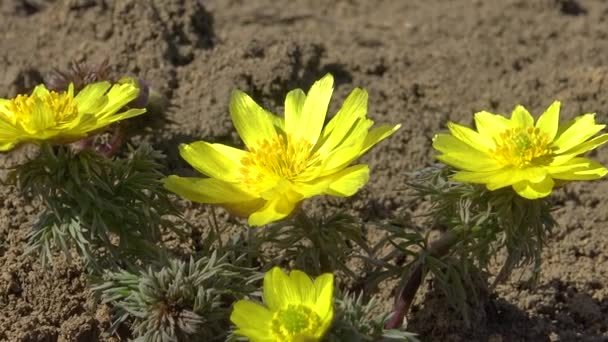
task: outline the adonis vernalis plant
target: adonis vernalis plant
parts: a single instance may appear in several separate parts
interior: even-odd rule
[[[67,91],[60,92],[50,91],[43,85],[38,85],[30,95],[18,95],[12,99],[0,99],[0,151],[6,151],[23,142],[37,143],[48,142],[55,144],[66,144],[82,139],[95,132],[115,122],[133,117],[145,113],[145,109],[134,108],[118,112],[127,104],[138,96],[139,90],[135,82],[126,78],[124,82],[112,84],[108,82],[100,82],[89,84],[75,95],[73,84],[69,86]]]
[[[451,134],[437,134],[433,140],[433,147],[442,153],[436,158],[457,170],[455,174],[452,169],[436,166],[420,171],[409,184],[420,198],[429,198],[432,204],[427,227],[421,229],[411,222],[406,225],[413,228],[415,238],[405,234],[402,226],[392,230],[392,240],[398,239],[403,241],[397,245],[405,255],[413,253],[410,247],[416,240],[421,242],[423,253],[407,266],[410,275],[395,301],[395,312],[386,327],[393,328],[400,326],[425,275],[425,269],[431,271],[451,301],[459,307],[467,322],[467,292],[475,291],[475,283],[482,280],[481,274],[486,274],[490,260],[494,260],[500,250],[505,250],[507,257],[500,261],[501,268],[494,281],[498,282],[506,280],[515,268],[533,264],[531,281],[539,275],[541,261],[541,253],[548,235],[556,224],[552,214],[552,203],[547,199],[555,186],[569,181],[599,179],[608,173],[608,169],[596,162],[581,156],[607,142],[608,134],[595,135],[606,126],[595,123],[595,114],[584,114],[567,123],[559,123],[560,102],[554,101],[536,121],[523,106],[516,106],[509,119],[503,116],[482,111],[474,115],[477,131],[454,123],[447,124]],[[427,232],[441,226],[442,235],[431,243],[419,232]],[[488,191],[474,184],[484,184]]]
[[[548,196],[556,184],[566,181],[599,179],[608,173],[608,169],[598,163],[580,155],[594,149],[608,141],[608,133],[593,137],[606,126],[595,124],[595,114],[585,114],[568,123],[559,124],[560,102],[556,101],[534,122],[534,117],[522,106],[517,106],[513,111],[510,119],[483,111],[475,114],[476,131],[454,123],[447,124],[451,134],[437,134],[433,141],[434,148],[443,153],[436,157],[443,162],[461,170],[452,177],[455,181],[485,184],[490,191],[510,186],[521,196],[530,199],[542,198]]]
[[[128,152],[128,158],[108,158],[89,149],[76,152],[66,146],[53,147],[43,144],[37,157],[17,167],[11,177],[26,196],[39,197],[45,207],[33,225],[33,230],[29,237],[28,251],[39,253],[42,265],[53,263],[55,251],[59,248],[69,262],[75,251],[89,271],[98,272],[105,268],[125,265],[146,258],[157,257],[160,252],[158,245],[164,228],[172,229],[176,225],[166,220],[166,216],[179,216],[168,196],[168,192],[160,182],[163,168],[161,164],[162,156],[146,144]]]
[[[250,225],[258,226],[282,219],[290,215],[298,203],[307,198],[325,194],[344,197],[353,195],[368,181],[369,170],[366,164],[348,166],[376,144],[396,131],[401,125],[383,125],[370,130],[374,123],[367,118],[367,91],[357,88],[352,91],[335,117],[323,128],[333,88],[333,78],[329,73],[314,84],[306,95],[301,89],[290,90],[285,100],[285,118],[272,114],[262,108],[243,92],[234,91],[230,104],[230,113],[236,129],[248,149],[242,150],[224,145],[202,141],[180,145],[181,156],[198,171],[210,178],[188,178],[172,175],[165,179],[165,184],[168,189],[188,199],[202,203],[220,204],[236,215],[247,217]]]
[[[107,272],[93,289],[100,294],[104,302],[113,305],[114,321],[109,330],[112,334],[122,323],[131,318],[131,327],[136,341],[225,341],[228,334],[229,318],[231,310],[230,302],[242,298],[256,290],[252,283],[260,279],[262,274],[250,268],[241,267],[237,265],[244,255],[235,255],[234,251],[218,252],[214,250],[210,255],[184,261],[178,259],[158,260],[158,265]]]
[[[306,341],[320,341],[331,325],[334,315],[333,301],[334,287],[334,277],[331,273],[322,274],[313,281],[306,273],[294,269],[288,276],[280,268],[275,267],[265,274],[263,288],[263,297],[265,306],[249,300],[241,300],[235,303],[230,319],[237,327],[235,334],[248,337],[252,341],[287,342]]]
[[[145,108],[134,108],[133,100],[141,94],[139,83],[133,79],[125,77],[116,82],[100,81],[87,84],[81,83],[77,92],[73,82],[68,83],[67,89],[55,91],[42,84],[37,86],[30,95],[19,95],[12,99],[0,99],[0,151],[7,151],[22,143],[32,143],[40,146],[38,157],[15,167],[8,178],[26,195],[40,198],[45,206],[30,235],[28,252],[39,252],[43,265],[53,260],[53,248],[60,248],[69,261],[75,249],[89,270],[96,272],[107,266],[124,265],[159,253],[157,244],[160,238],[160,228],[166,226],[163,216],[176,213],[160,180],[162,176],[158,162],[161,156],[145,146],[132,150],[127,159],[111,158],[92,149],[74,149],[71,143],[80,142],[103,131],[113,123],[146,113]]]

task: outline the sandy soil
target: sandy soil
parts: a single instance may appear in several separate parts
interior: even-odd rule
[[[167,96],[175,110],[169,115],[173,123],[156,132],[141,137],[167,154],[170,171],[184,173],[188,167],[177,155],[176,144],[201,139],[239,144],[227,112],[230,90],[240,88],[274,111],[280,113],[284,94],[293,87],[306,88],[328,71],[334,74],[338,83],[332,106],[333,113],[352,87],[363,86],[370,92],[369,116],[379,123],[403,123],[403,128],[363,159],[372,167],[372,179],[363,192],[348,201],[318,203],[353,207],[362,220],[385,218],[408,205],[401,194],[392,190],[403,186],[406,172],[432,162],[431,136],[450,120],[471,124],[471,114],[482,109],[506,113],[520,102],[537,114],[557,98],[563,102],[563,115],[569,118],[584,112],[598,112],[597,121],[608,123],[608,2],[601,0],[432,0],[422,1],[304,0],[300,1],[190,0],[0,0],[0,97],[6,97],[28,91],[55,67],[64,68],[72,59],[98,61],[108,56],[116,70],[144,77],[153,87]],[[537,288],[527,288],[517,278],[499,287],[471,329],[464,326],[433,291],[415,307],[410,329],[421,334],[424,341],[608,341],[608,235],[605,231],[608,218],[608,205],[600,199],[608,190],[608,181],[571,185],[557,195],[559,226],[545,251],[542,275]],[[116,339],[106,333],[110,320],[107,306],[94,306],[95,300],[86,288],[86,278],[78,265],[59,265],[50,273],[42,272],[34,256],[23,256],[26,238],[38,209],[36,203],[26,203],[12,187],[0,186],[0,341],[103,341]],[[1,168],[22,161],[27,149],[0,157]],[[188,215],[204,222],[205,208],[191,205]],[[608,149],[600,149],[593,157],[608,165]]]

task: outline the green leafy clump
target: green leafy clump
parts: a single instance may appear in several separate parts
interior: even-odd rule
[[[365,238],[362,225],[351,216],[341,212],[328,215],[316,216],[310,216],[301,211],[291,219],[286,221],[267,226],[258,238],[273,246],[277,250],[281,251],[280,260],[267,260],[266,263],[280,263],[285,260],[293,263],[294,268],[306,270],[307,274],[316,275],[326,272],[332,272],[339,270],[356,279],[356,275],[347,264],[352,258],[357,250],[367,251],[369,247]]]
[[[509,277],[515,268],[533,264],[533,276],[537,275],[541,260],[541,253],[548,235],[556,224],[551,214],[552,206],[548,199],[529,200],[519,196],[509,189],[490,191],[479,185],[449,181],[449,177],[454,172],[448,167],[439,167],[425,170],[410,184],[419,197],[425,197],[432,204],[432,208],[428,213],[427,227],[443,227],[444,232],[453,232],[456,238],[449,252],[450,257],[458,259],[458,264],[470,260],[476,268],[486,272],[490,263],[495,261],[500,251],[505,249],[507,257],[501,261],[501,269],[495,281],[502,281]]]
[[[346,292],[336,298],[335,303],[336,316],[329,335],[325,338],[329,341],[351,341],[355,342],[374,341],[406,341],[417,342],[418,340],[414,334],[405,331],[393,329],[389,330],[384,328],[389,314],[378,314],[380,302],[373,298],[366,303],[362,292],[358,295]]]
[[[30,236],[28,251],[38,252],[44,265],[53,261],[53,249],[59,248],[69,261],[73,255],[73,247],[90,270],[99,271],[104,268],[124,265],[134,261],[134,257],[155,257],[161,253],[157,245],[161,238],[161,227],[174,227],[168,224],[165,215],[177,215],[177,211],[171,203],[160,180],[162,166],[157,162],[162,156],[146,145],[130,151],[127,158],[108,158],[89,150],[75,152],[65,146],[54,147],[42,144],[39,156],[14,169],[12,177],[24,194],[42,199],[44,208]]]
[[[173,341],[222,341],[226,338],[232,302],[256,291],[254,283],[263,276],[253,269],[235,266],[229,261],[235,257],[230,252],[219,257],[214,251],[210,256],[204,256],[197,260],[191,259],[187,262],[179,260],[169,260],[161,267],[154,269],[150,267],[146,270],[108,272],[94,290],[101,294],[103,302],[113,305],[115,319],[110,330],[115,331],[118,326],[127,320],[132,319],[131,328],[137,340],[148,342]],[[237,265],[240,257],[236,257]]]
[[[460,309],[465,321],[469,321],[469,300],[477,301],[478,291],[486,288],[487,279],[492,276],[490,267],[493,263],[501,267],[493,282],[505,281],[516,268],[533,265],[531,281],[537,276],[540,269],[541,253],[548,235],[556,223],[551,215],[551,204],[548,199],[529,200],[521,197],[509,189],[490,191],[479,185],[451,181],[452,168],[437,165],[418,171],[408,185],[414,190],[414,200],[427,201],[431,206],[422,219],[422,225],[409,216],[395,224],[383,226],[389,235],[374,249],[380,249],[387,244],[395,246],[396,250],[382,259],[385,268],[371,277],[380,280],[393,276],[402,277],[402,283],[412,297],[425,273],[430,272],[451,303]],[[398,252],[407,257],[405,268],[392,265]],[[430,239],[434,231],[440,236]],[[411,305],[411,297],[405,306]],[[505,257],[501,257],[503,250]]]

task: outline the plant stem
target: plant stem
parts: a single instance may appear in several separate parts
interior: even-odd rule
[[[105,145],[98,148],[98,152],[103,155],[109,158],[113,157],[115,155],[122,144],[125,137],[125,133],[123,128],[119,123],[114,130],[110,139],[109,143]]]
[[[323,225],[318,225],[316,221],[312,220],[302,208],[300,207],[294,215],[293,220],[294,227],[301,230],[301,235],[309,239],[312,245],[318,249],[319,274],[326,273],[333,273],[334,269],[333,265],[327,245],[323,239],[322,229],[324,229]]]
[[[413,267],[406,284],[400,291],[395,301],[394,313],[391,318],[386,324],[385,329],[397,329],[402,326],[405,315],[409,312],[410,307],[419,288],[422,282],[424,274],[423,272],[424,262],[418,261]],[[436,257],[441,257],[446,255],[450,249],[458,240],[457,234],[452,230],[448,230],[438,239],[432,243],[430,245],[427,250],[427,254]]]
[[[44,156],[46,159],[46,157],[50,157],[53,161],[56,161],[57,160],[55,152],[52,145],[46,142],[42,142],[39,147],[40,149],[40,154]]]
[[[325,249],[322,246],[320,249],[319,261],[320,263],[320,272],[321,274],[326,273],[333,273],[334,269],[331,261],[328,254]]]

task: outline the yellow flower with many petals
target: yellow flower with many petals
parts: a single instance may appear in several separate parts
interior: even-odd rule
[[[328,74],[314,84],[307,95],[300,89],[290,91],[286,97],[284,118],[273,115],[260,107],[245,93],[238,91],[233,92],[230,104],[230,113],[236,129],[248,149],[242,150],[224,145],[201,141],[180,145],[181,156],[198,171],[211,178],[185,178],[173,175],[165,179],[165,186],[170,190],[186,198],[197,202],[220,204],[236,215],[249,217],[249,224],[255,226],[266,224],[287,217],[303,199],[318,195],[352,196],[368,181],[369,173],[368,165],[363,164],[348,166],[377,143],[389,136],[398,129],[400,125],[382,125],[370,131],[373,121],[367,119],[367,91],[357,88],[352,91],[335,117],[323,128],[329,103],[333,90],[333,77]]]
[[[116,113],[122,108],[138,96],[139,90],[135,82],[127,80],[113,85],[108,82],[101,82],[89,84],[74,96],[74,85],[69,86],[68,90],[64,92],[49,91],[44,85],[37,85],[31,95],[18,95],[12,99],[0,99],[0,151],[6,151],[23,142],[39,143],[45,141],[61,144],[77,141],[117,121],[129,118],[144,113],[146,109],[131,109]]]
[[[442,153],[436,157],[446,164],[462,169],[452,177],[455,181],[485,184],[490,191],[510,186],[521,196],[530,199],[541,198],[550,195],[556,181],[590,180],[602,178],[608,171],[604,166],[581,155],[600,146],[608,141],[608,133],[593,137],[606,126],[595,124],[595,114],[585,114],[566,124],[559,124],[560,102],[555,101],[536,121],[523,106],[517,106],[513,111],[510,119],[484,111],[475,114],[476,131],[454,123],[447,124],[451,134],[437,134],[433,140],[433,147]]]
[[[263,288],[263,299],[266,306],[247,300],[241,300],[235,303],[230,319],[237,327],[236,334],[248,337],[252,342],[273,342],[320,341],[332,323],[334,313],[333,306],[333,275],[328,273],[317,277],[313,282],[309,276],[300,271],[294,270],[288,276],[280,268],[276,267],[265,274]]]

